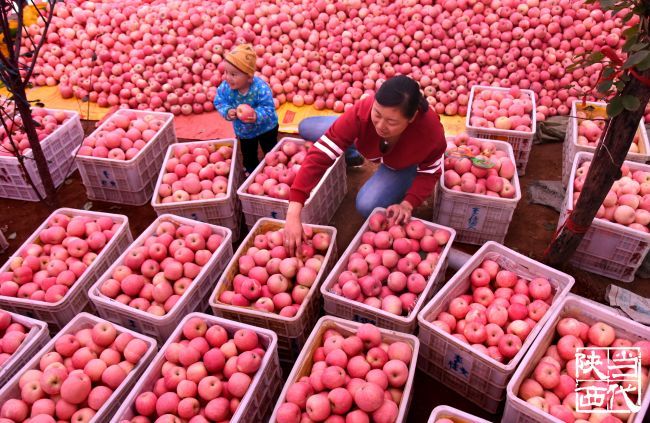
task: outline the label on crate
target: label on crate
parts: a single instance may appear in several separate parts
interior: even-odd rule
[[[376,324],[376,320],[372,319],[362,316],[355,314],[352,319],[353,321],[366,324],[364,323]]]
[[[470,207],[470,215],[467,220],[467,224],[466,229],[473,230],[482,230],[487,214],[487,209],[480,207]]]
[[[448,349],[445,355],[444,364],[446,369],[457,375],[460,378],[469,381],[474,359],[469,353],[458,350]]]

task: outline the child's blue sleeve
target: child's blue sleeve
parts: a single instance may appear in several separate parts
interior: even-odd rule
[[[257,100],[254,108],[257,115],[256,125],[261,126],[268,125],[272,127],[277,124],[277,116],[271,90],[267,83],[261,82],[257,95]],[[270,125],[270,123],[274,123],[274,125]]]
[[[233,108],[230,103],[227,92],[226,91],[225,82],[222,82],[220,86],[218,87],[214,101],[214,106],[217,111],[226,119],[227,119],[228,110]]]

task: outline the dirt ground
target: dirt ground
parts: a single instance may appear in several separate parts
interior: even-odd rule
[[[520,178],[523,194],[512,220],[505,245],[535,259],[540,259],[554,232],[559,215],[551,208],[528,203],[526,191],[528,185],[535,180],[560,180],[562,156],[560,144],[534,145],[528,164],[526,176]],[[5,262],[9,257],[42,222],[52,211],[43,204],[37,203],[0,199],[0,227],[9,240],[10,248],[0,255],[0,262]],[[450,405],[492,421],[499,420],[434,380],[418,372],[415,383],[408,422],[426,422],[433,408],[438,405]],[[128,215],[131,230],[135,239],[155,218],[156,214],[150,205],[134,207],[87,200],[78,172],[76,172],[59,188],[58,207],[81,208]],[[373,173],[374,165],[367,163],[362,167],[348,170],[348,193],[331,223],[338,231],[338,249],[342,253],[355,235],[363,220],[356,212],[354,206],[356,194],[366,179]],[[650,285],[648,280],[638,278],[632,283],[623,283],[568,267],[563,270],[574,276],[577,281],[571,292],[605,304],[605,290],[608,285],[614,283],[645,297],[650,297]],[[432,218],[432,201],[415,210],[415,216],[429,220]],[[479,247],[459,244],[454,247],[472,254]],[[448,278],[454,273],[448,270]]]

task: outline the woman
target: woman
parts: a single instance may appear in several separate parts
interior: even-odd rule
[[[446,145],[444,130],[436,113],[429,107],[416,82],[410,78],[400,75],[387,80],[374,95],[358,101],[353,107],[341,115],[309,151],[291,188],[285,231],[285,245],[292,254],[302,241],[303,233],[300,215],[304,203],[325,172],[352,143],[365,158],[380,163],[379,169],[364,185],[359,191],[356,200],[356,208],[365,218],[377,207],[386,207],[391,224],[405,223],[410,219],[413,208],[419,206],[432,192],[439,177]]]

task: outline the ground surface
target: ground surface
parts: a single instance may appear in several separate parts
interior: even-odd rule
[[[520,178],[523,194],[512,220],[505,245],[535,259],[540,259],[555,230],[559,214],[548,207],[529,204],[527,200],[526,188],[529,183],[536,180],[559,180],[561,173],[561,144],[556,144],[534,145],[528,164],[526,176]],[[449,405],[493,421],[501,419],[492,416],[443,385],[418,372],[414,387],[414,394],[410,407],[408,422],[426,422],[431,411],[436,405]],[[0,254],[0,262],[4,262],[43,221],[52,212],[44,204],[0,199],[0,229],[11,238],[9,250]],[[125,206],[88,200],[78,174],[74,173],[65,184],[60,187],[58,201],[60,207],[83,208],[127,215],[134,239],[155,219],[156,214],[149,204],[139,207]],[[362,224],[362,218],[355,212],[354,203],[356,194],[363,183],[374,171],[373,165],[366,163],[363,167],[348,170],[348,193],[331,223],[338,229],[338,251],[343,252]],[[650,297],[650,281],[638,278],[632,283],[623,283],[566,267],[565,271],[573,275],[577,281],[571,292],[605,304],[605,289],[610,284],[616,284],[645,297]],[[429,220],[433,216],[430,202],[416,210],[415,216]],[[459,245],[454,247],[472,254],[479,246]],[[454,273],[448,270],[448,278]]]

